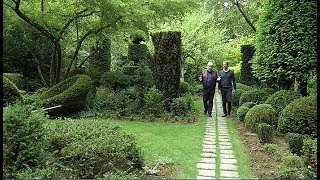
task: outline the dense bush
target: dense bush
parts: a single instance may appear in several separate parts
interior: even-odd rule
[[[240,121],[244,121],[245,116],[247,112],[248,112],[250,108],[245,106],[240,106],[237,110],[237,116]]]
[[[102,76],[100,81],[104,87],[110,88],[114,92],[118,92],[125,89],[129,87],[130,83],[131,83],[128,75],[126,75],[120,71],[109,71],[111,72],[107,72]]]
[[[157,89],[156,90],[155,86],[151,88],[150,88],[146,94],[144,95],[145,99],[145,108],[144,108],[146,113],[149,114],[153,114],[157,116],[158,116],[164,112],[163,101],[163,96],[161,92]]]
[[[250,108],[251,108],[257,104],[253,102],[246,102],[244,103],[240,106],[244,106]]]
[[[282,157],[280,149],[278,145],[276,144],[268,143],[267,142],[264,146],[265,151],[269,154],[274,156],[276,160],[281,160]]]
[[[305,137],[303,135],[295,133],[287,133],[286,136],[286,140],[288,144],[290,152],[299,155],[297,156],[301,156],[302,153],[303,141]]]
[[[264,3],[263,9],[258,21],[257,26],[256,41],[255,46],[256,50],[252,66],[254,73],[259,79],[267,81],[271,83],[276,83],[285,87],[290,87],[295,78],[299,81],[305,81],[310,71],[316,70],[317,54],[317,16],[316,12],[317,6],[317,1],[303,0],[299,1],[283,0],[269,0]]]
[[[317,169],[317,139],[306,138],[303,140],[302,155],[303,153],[302,157],[306,166],[308,167],[309,166],[314,170],[316,171]]]
[[[128,135],[117,126],[109,123],[96,120],[89,120],[83,121],[69,120],[56,123],[52,123],[47,125],[48,133],[48,138],[50,145],[50,151],[56,152],[55,157],[56,163],[61,164],[57,172],[63,175],[64,178],[70,178],[91,179],[99,177],[106,173],[114,173],[121,171],[131,172],[143,166],[143,160],[140,149],[136,145],[135,139],[132,135]]]
[[[91,78],[85,75],[75,75],[59,83],[52,87],[48,90],[41,94],[40,98],[41,100],[40,104],[44,107],[51,107],[59,105],[63,107],[50,110],[47,112],[51,115],[64,115],[81,111],[83,109],[86,107],[86,100],[88,93],[92,87],[92,83]]]
[[[276,89],[274,88],[261,88],[261,90],[267,92],[269,96],[270,95],[271,95],[275,93],[276,91]]]
[[[129,44],[128,49],[128,59],[129,61],[133,61],[135,65],[138,65],[140,62],[145,63],[149,62],[151,58],[150,52],[145,44],[139,44],[131,43],[133,44]]]
[[[167,32],[161,32],[155,33],[151,35],[153,44],[155,49],[154,58],[152,58],[150,64],[153,70],[156,88],[162,91],[165,98],[169,98],[171,100],[174,98],[178,97],[179,84],[180,80],[181,70],[181,32],[171,31]]]
[[[18,89],[15,84],[10,81],[10,80],[5,77],[3,77],[3,105],[4,105],[16,102],[18,100],[22,100],[22,97]]]
[[[190,93],[191,89],[188,82],[183,82],[185,81],[181,82],[180,81],[179,88],[179,94],[181,95],[185,94]]]
[[[279,118],[278,125],[278,130],[283,133],[292,132],[302,134],[306,134],[311,135],[316,137],[317,135],[317,101],[316,97],[310,97],[304,97],[297,99],[294,100],[284,108]]]
[[[4,109],[3,120],[3,162],[4,178],[16,178],[15,175],[17,173],[28,167],[37,167],[44,166],[46,161],[47,155],[45,150],[48,146],[47,142],[45,138],[45,129],[43,128],[43,124],[46,119],[42,111],[38,111],[32,112],[34,109],[30,106],[26,106],[18,103],[13,105],[10,105]]]
[[[303,163],[302,159],[298,156],[293,154],[289,154],[289,155],[283,157],[282,162],[277,168],[280,180],[281,179],[304,179],[303,173],[302,171]]]
[[[317,74],[314,75],[308,78],[308,82],[307,89],[309,95],[312,96],[317,96]]]
[[[272,106],[268,104],[258,104],[250,109],[245,116],[244,123],[245,121],[245,127],[249,130],[253,132],[255,131],[255,126],[259,123],[266,123],[274,127],[276,127],[277,123],[276,113]]]
[[[273,127],[271,125],[264,123],[258,123],[256,127],[256,132],[261,143],[265,144],[266,143],[272,143],[273,135]]]
[[[193,110],[194,108],[194,106],[192,96],[188,95],[189,96],[184,96],[177,98],[174,99],[172,104],[171,105],[171,110],[174,115],[179,116],[185,116],[189,114],[189,112]]]
[[[245,92],[246,92],[248,91],[237,87],[237,90],[236,91],[232,91],[232,106],[239,106],[239,102],[241,95]]]
[[[271,105],[276,111],[278,116],[287,105],[295,99],[296,99],[302,96],[301,95],[294,91],[290,90],[281,90],[276,92],[270,96],[269,96],[265,102],[267,104],[271,104]]]
[[[15,84],[19,90],[23,90],[24,88],[24,82],[25,84],[23,77],[23,75],[18,73],[3,73],[3,77],[4,77],[8,78],[11,82]]]
[[[246,85],[242,83],[237,83],[236,86],[237,86],[237,90],[240,89],[242,89],[248,91],[254,89],[250,86]]]
[[[246,102],[253,102],[257,104],[259,104],[265,102],[265,101],[268,97],[268,93],[262,90],[254,89],[243,93],[240,97],[239,101],[239,105],[241,105]]]

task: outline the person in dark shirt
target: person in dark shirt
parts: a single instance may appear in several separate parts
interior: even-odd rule
[[[213,64],[212,62],[208,62],[206,71],[205,69],[199,77],[199,81],[202,82],[203,88],[203,97],[204,111],[204,115],[208,114],[209,117],[212,117],[212,113],[213,101],[215,90],[217,77],[217,72],[213,71]]]
[[[223,112],[224,113],[223,117],[225,117],[228,115],[230,116],[231,109],[232,93],[232,86],[236,91],[236,83],[234,73],[234,71],[228,68],[229,64],[228,61],[224,61],[223,64],[223,69],[219,71],[219,76],[217,80],[219,81],[218,86],[218,90],[219,88],[221,95],[222,93]],[[226,105],[228,105],[228,109],[227,110]]]

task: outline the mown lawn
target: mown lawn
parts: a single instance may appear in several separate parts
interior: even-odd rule
[[[153,161],[157,159],[157,156],[163,157],[171,159],[173,163],[179,164],[181,168],[181,173],[178,178],[185,179],[195,179],[197,175],[196,165],[200,159],[200,155],[201,155],[205,129],[205,125],[207,120],[207,116],[200,115],[198,122],[191,124],[186,124],[166,122],[145,122],[133,121],[110,119],[101,119],[101,121],[108,121],[117,124],[122,127],[122,129],[128,133],[136,135],[138,145],[143,151],[144,157],[146,161]],[[199,97],[195,102],[196,108],[202,112],[202,102]],[[81,121],[85,121],[87,119],[81,119]]]

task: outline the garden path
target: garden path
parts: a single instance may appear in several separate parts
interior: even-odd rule
[[[239,174],[237,168],[237,161],[233,153],[230,139],[225,119],[222,115],[222,107],[221,96],[217,91],[215,94],[215,104],[212,112],[215,112],[211,118],[209,117],[206,125],[206,129],[205,136],[203,144],[203,151],[201,155],[201,159],[197,165],[198,173],[197,179],[214,179],[218,178],[223,179],[240,179]]]

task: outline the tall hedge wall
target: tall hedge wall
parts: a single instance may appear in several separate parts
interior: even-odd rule
[[[252,66],[254,74],[260,79],[265,81],[274,83],[275,82],[284,88],[287,88],[291,86],[295,78],[302,84],[307,80],[308,74],[316,69],[317,55],[317,1],[313,0],[302,0],[298,1],[288,0],[267,0],[263,7],[262,12],[259,18],[257,25],[256,39],[255,46],[256,50]]]
[[[256,80],[254,77],[252,73],[252,69],[251,64],[252,64],[251,60],[255,51],[254,46],[250,45],[243,45],[241,46],[242,60],[241,67],[240,78],[240,82],[246,84],[254,84],[252,83]]]
[[[152,70],[153,70],[156,87],[163,92],[165,97],[172,99],[178,96],[179,85],[181,72],[180,70],[181,54],[181,32],[173,31],[166,32],[161,32],[155,33],[151,35],[153,43],[155,50],[154,58],[152,58],[151,63]]]

